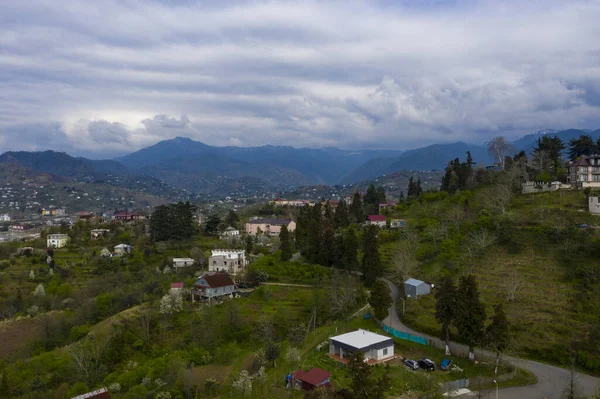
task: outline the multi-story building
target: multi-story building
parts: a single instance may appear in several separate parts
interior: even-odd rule
[[[295,231],[296,224],[293,220],[287,219],[252,219],[245,225],[246,229],[246,233],[250,235],[255,235],[260,232],[263,234],[273,236],[279,235],[281,228],[283,225],[287,226],[288,231],[291,232]]]
[[[233,249],[213,249],[209,259],[208,270],[212,272],[226,272],[232,275],[244,271],[247,265],[245,250]]]
[[[1,215],[0,216],[0,222],[7,222],[11,221],[11,217],[7,214],[3,214]]]
[[[569,173],[567,179],[569,183],[579,188],[584,188],[588,187],[595,188],[600,187],[600,155],[594,155],[590,156],[585,156],[576,161],[569,163]]]
[[[47,246],[50,248],[61,248],[66,246],[68,242],[69,238],[67,234],[49,234],[47,237]]]

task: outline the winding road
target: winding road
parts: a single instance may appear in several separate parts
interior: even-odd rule
[[[523,387],[506,388],[499,390],[498,399],[561,399],[569,383],[570,375],[569,370],[546,364],[505,355],[504,359],[517,367],[528,370],[537,377],[537,383]],[[443,342],[438,338],[415,331],[404,325],[398,316],[395,306],[399,296],[399,290],[392,282],[383,278],[390,288],[393,300],[388,316],[384,321],[385,324],[399,331],[426,338],[435,346],[443,348]],[[581,373],[575,373],[575,378],[577,390],[577,395],[583,395],[583,397],[590,397],[600,388],[600,379]],[[468,346],[451,341],[450,348],[453,354],[468,354]],[[484,350],[476,349],[476,357],[496,357],[493,353]]]

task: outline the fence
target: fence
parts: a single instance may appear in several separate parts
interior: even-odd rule
[[[386,325],[382,325],[383,331],[397,338],[410,341],[413,342],[424,345],[428,345],[427,339],[423,337],[416,336],[403,332],[398,331]]]

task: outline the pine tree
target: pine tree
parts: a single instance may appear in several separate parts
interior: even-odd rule
[[[281,257],[281,261],[287,261],[292,257],[293,253],[291,238],[286,225],[282,225],[279,236],[280,241]]]
[[[373,285],[370,292],[369,304],[373,309],[375,317],[380,320],[384,320],[388,315],[389,309],[393,302],[391,295],[391,291],[389,287],[386,283],[381,280],[377,280]]]
[[[421,185],[421,178],[419,177],[417,181],[415,189],[416,193],[416,196],[420,196],[423,191]]]
[[[0,384],[0,397],[4,398],[10,396],[9,389],[9,385],[8,378],[6,370],[3,370],[2,374],[2,378]]]
[[[297,247],[304,256],[308,255],[309,237],[308,233],[311,220],[311,213],[309,207],[302,207],[299,211],[298,215],[296,228],[294,233],[295,235],[295,242]]]
[[[246,254],[248,255],[252,253],[253,249],[253,244],[252,237],[249,235],[247,235],[246,238]]]
[[[321,237],[319,251],[319,261],[318,263],[324,266],[332,266],[335,261],[335,236],[334,227],[332,223],[326,219],[324,219],[322,224],[321,231]]]
[[[352,203],[350,207],[350,213],[352,220],[352,222],[357,223],[359,223],[363,222],[364,218],[362,207],[362,202],[360,194],[357,192],[355,192]]]
[[[469,360],[475,360],[474,349],[475,345],[480,343],[484,335],[484,328],[486,317],[485,308],[481,301],[476,280],[473,275],[460,277],[454,319],[454,323],[462,339],[466,342],[469,347]]]
[[[235,211],[230,209],[225,219],[225,224],[228,226],[236,227],[239,220],[239,218]]]
[[[318,263],[319,259],[321,245],[322,223],[322,208],[320,203],[316,203],[311,210],[311,215],[308,230],[308,251],[307,255],[310,261],[314,263]]]
[[[449,329],[454,319],[456,303],[457,289],[450,277],[444,277],[435,292],[436,306],[435,318],[442,328],[441,338],[445,341],[445,349],[446,355],[450,355],[449,343],[450,339]]]
[[[342,263],[346,270],[359,270],[358,258],[358,254],[359,240],[355,229],[352,225],[351,227],[345,230],[343,234],[343,238]]]
[[[389,376],[390,372],[389,366],[386,366],[384,375],[380,378],[375,378],[372,374],[374,368],[365,362],[363,351],[358,350],[352,356],[348,364],[348,368],[351,379],[351,399],[383,399],[386,391],[390,389],[391,385]]]
[[[379,252],[379,246],[377,238],[378,230],[377,226],[370,225],[365,228],[363,236],[363,245],[362,268],[363,277],[365,281],[365,284],[369,286],[375,282],[377,278],[382,275],[382,265]]]
[[[508,323],[502,304],[495,305],[495,312],[491,324],[487,327],[485,337],[486,337],[486,341],[493,349],[496,353],[495,374],[497,372],[501,359],[502,354],[504,353],[508,346],[510,337]]]
[[[335,210],[334,215],[334,225],[336,229],[348,227],[349,223],[348,210],[345,201],[340,201],[340,202]]]
[[[410,198],[414,197],[416,195],[415,192],[416,191],[415,188],[414,178],[411,176],[408,183],[407,197]]]

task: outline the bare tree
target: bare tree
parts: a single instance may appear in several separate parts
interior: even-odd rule
[[[335,271],[332,275],[331,280],[331,287],[329,291],[329,311],[332,317],[335,318],[345,314],[353,306],[357,299],[358,293],[358,287],[355,280],[352,276]]]
[[[467,236],[467,249],[471,255],[480,253],[490,246],[494,244],[497,240],[497,236],[489,231],[485,228],[480,229],[472,232]]]
[[[517,300],[519,291],[522,285],[523,279],[519,272],[514,269],[510,274],[505,280],[504,287],[505,285],[505,299],[507,303],[513,302]]]
[[[514,147],[502,136],[497,136],[491,140],[488,144],[488,154],[500,165],[503,171],[505,168],[505,158],[510,155],[514,153]]]
[[[414,270],[418,267],[418,261],[415,256],[415,252],[409,249],[407,245],[399,248],[392,258],[393,272],[392,272],[394,280],[402,282],[409,278],[412,274]]]
[[[92,381],[100,370],[101,364],[101,360],[106,344],[105,340],[98,339],[92,335],[88,335],[83,341],[78,343],[72,347],[69,353],[72,360],[75,371],[80,378],[85,381]]]
[[[456,230],[459,230],[461,225],[464,220],[466,216],[465,212],[464,207],[460,206],[456,206],[452,207],[448,212],[446,216],[446,220],[451,223],[453,223]]]
[[[483,199],[487,207],[494,211],[498,212],[502,214],[506,213],[507,208],[513,196],[513,192],[508,186],[500,184],[493,187],[487,190],[483,194]]]

